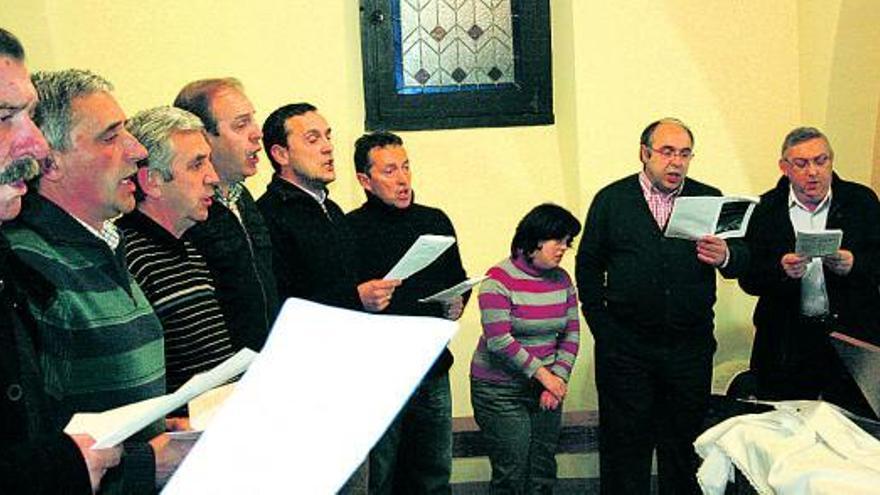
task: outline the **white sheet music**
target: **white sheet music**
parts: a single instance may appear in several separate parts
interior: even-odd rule
[[[721,238],[741,237],[745,235],[749,219],[756,205],[760,201],[756,198],[725,196],[686,196],[677,198],[665,231],[665,237],[679,238],[695,240],[706,235],[714,235]]]
[[[459,326],[454,322],[435,318],[377,315],[335,308],[290,298],[285,304],[261,353],[191,451],[164,490],[164,494],[207,495],[281,493],[334,494],[363,460],[397,414]]]
[[[429,265],[451,246],[455,243],[455,238],[450,236],[428,235],[421,235],[413,244],[399,261],[389,272],[384,278],[384,280],[398,279],[402,280],[421,270]]]
[[[809,257],[819,257],[836,253],[841,244],[843,232],[838,229],[830,229],[832,230],[812,231],[798,231],[796,234],[796,242],[795,253]]]
[[[202,393],[220,385],[245,371],[257,355],[255,351],[245,348],[207,372],[194,376],[172,394],[156,397],[99,413],[76,413],[63,431],[68,434],[87,433],[97,440],[92,449],[108,448],[119,444],[148,425],[185,404]]]
[[[447,289],[438,292],[430,296],[417,300],[422,303],[431,302],[445,302],[463,294],[489,277],[487,276],[480,276],[467,279]]]

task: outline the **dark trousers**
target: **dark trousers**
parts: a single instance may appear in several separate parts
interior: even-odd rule
[[[451,395],[448,373],[439,376],[426,378],[417,389],[404,408],[369,454],[369,494],[449,494],[451,489],[449,484],[452,460],[452,440]]]
[[[492,472],[491,490],[493,494],[552,494],[556,480],[557,468],[555,457],[561,425],[562,404],[554,411],[540,410],[539,399],[542,387],[535,382],[522,382],[506,384],[485,381],[471,378],[471,398],[476,422],[480,428],[488,449]]]
[[[650,493],[652,451],[657,450],[658,483],[661,494],[700,494],[695,475],[698,462],[692,443],[701,432],[711,390],[712,360],[715,344],[711,336],[676,342],[628,342],[617,336],[610,336],[611,343],[599,338],[595,346],[595,365],[600,419],[600,492],[606,495],[646,495]]]

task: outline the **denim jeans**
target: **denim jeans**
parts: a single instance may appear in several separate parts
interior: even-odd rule
[[[389,428],[369,454],[369,494],[449,494],[451,490],[449,484],[452,460],[452,443],[451,394],[448,374],[425,378]]]
[[[561,425],[562,404],[556,410],[544,411],[539,406],[539,398],[543,387],[533,382],[497,383],[471,378],[471,398],[476,421],[481,430],[488,449],[492,471],[492,494],[551,494],[556,481],[557,467],[555,457]]]

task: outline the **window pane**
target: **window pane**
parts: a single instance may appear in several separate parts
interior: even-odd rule
[[[515,82],[515,59],[514,55],[511,0],[392,0],[392,20],[394,35],[396,91],[401,94],[479,90],[510,86]]]

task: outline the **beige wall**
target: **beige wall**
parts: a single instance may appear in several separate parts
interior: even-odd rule
[[[875,156],[880,156],[880,142],[877,137],[880,99],[880,7],[875,0],[798,0],[801,101],[804,122],[823,128],[831,138],[836,152],[835,167],[844,177],[867,184],[872,182],[872,163]],[[880,184],[876,176],[873,183]]]
[[[805,119],[829,127],[839,156],[849,157],[844,174],[866,181],[869,177],[877,117],[877,15],[871,1],[745,0],[632,0],[628,1],[552,0],[553,50],[556,126],[414,132],[403,133],[413,164],[419,201],[444,208],[457,227],[465,264],[471,274],[479,274],[505,255],[515,223],[531,206],[547,200],[563,204],[582,219],[593,193],[614,179],[639,170],[637,138],[644,125],[660,116],[677,116],[690,123],[697,137],[691,176],[719,186],[727,193],[757,194],[774,184],[778,144],[785,132]],[[261,118],[283,103],[306,100],[316,104],[334,128],[339,179],[331,188],[333,197],[348,211],[363,200],[351,169],[352,142],[364,129],[357,1],[351,0],[188,0],[118,1],[6,0],[0,14],[0,24],[18,34],[27,45],[31,69],[89,68],[116,83],[118,98],[128,113],[169,102],[184,83],[200,77],[234,75],[243,80]],[[735,283],[721,282],[718,306],[719,376],[748,353],[752,299],[742,295]],[[451,345],[458,362],[453,369],[454,415],[470,415],[467,375],[471,352],[480,332],[477,306],[471,303],[462,320],[462,329]],[[595,408],[591,340],[586,330],[567,409]],[[260,195],[270,175],[266,160],[261,173],[248,184]],[[563,265],[573,271],[573,255]]]

